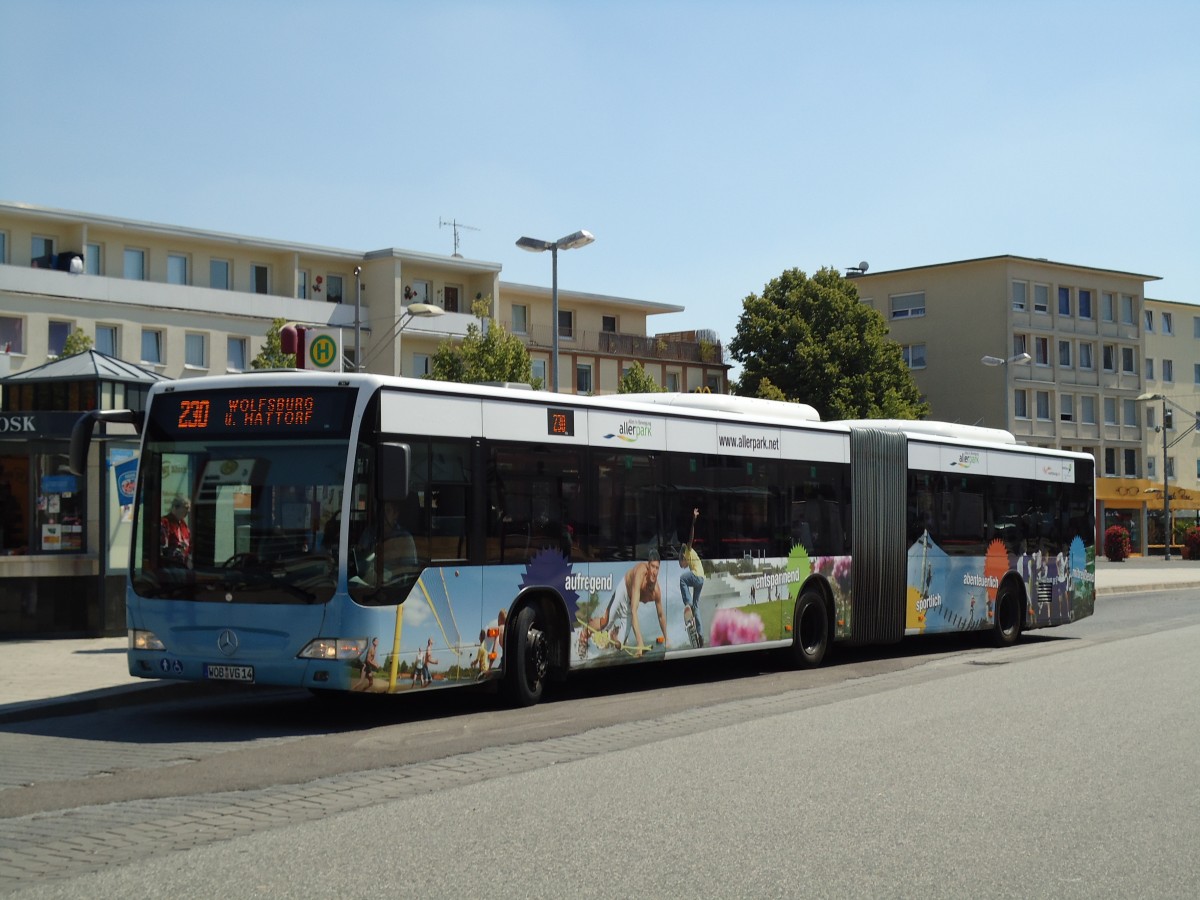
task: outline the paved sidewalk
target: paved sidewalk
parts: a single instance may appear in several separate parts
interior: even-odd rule
[[[141,679],[129,675],[125,655],[127,640],[124,636],[111,638],[0,641],[0,724],[86,710],[94,710],[162,698],[164,690],[179,695],[214,690],[214,685]],[[1113,564],[1102,558],[1097,564],[1097,595],[1188,588],[1200,590],[1200,561],[1154,558],[1136,558]]]

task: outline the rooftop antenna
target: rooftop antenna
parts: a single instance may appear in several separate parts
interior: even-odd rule
[[[446,220],[439,218],[439,227],[451,226],[453,229],[453,256],[457,258],[461,258],[461,254],[459,250],[460,243],[459,230],[464,229],[478,231],[482,229],[460,223],[455,220]]]

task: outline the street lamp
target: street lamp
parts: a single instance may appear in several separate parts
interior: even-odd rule
[[[553,242],[523,236],[516,242],[516,246],[530,252],[543,252],[549,250],[552,254],[552,339],[551,388],[553,392],[558,392],[559,328],[559,309],[557,275],[557,251],[579,248],[592,243],[596,238],[586,230],[580,230]]]
[[[355,371],[363,371],[360,352],[361,342],[361,266],[356,266],[353,271],[355,278],[355,305],[354,330]]]
[[[1163,437],[1163,459],[1162,463],[1163,485],[1164,542],[1164,561],[1170,561],[1170,550],[1171,532],[1169,486],[1167,461],[1169,412],[1167,405],[1167,399],[1163,394],[1145,393],[1137,397],[1137,401],[1144,402],[1162,401],[1162,419],[1159,427]]]
[[[444,308],[435,304],[421,303],[411,303],[405,310],[405,314],[401,316],[395,327],[395,331],[397,354],[400,358],[398,375],[403,375],[402,335],[404,328],[415,318],[428,318],[439,317],[445,313]]]
[[[1032,358],[1026,351],[1021,353],[1011,356],[1006,359],[987,355],[983,356],[980,361],[984,366],[995,367],[1029,363]]]

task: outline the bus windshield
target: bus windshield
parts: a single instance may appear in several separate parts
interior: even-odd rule
[[[322,604],[333,596],[337,583],[337,546],[348,453],[348,417],[341,414],[321,423],[311,416],[287,439],[281,439],[281,426],[268,433],[252,428],[237,430],[223,414],[220,428],[195,427],[195,399],[158,397],[150,413],[140,466],[131,579],[133,591],[141,597],[233,603]],[[220,410],[225,398],[213,397],[212,406]],[[349,410],[350,402],[336,404]]]

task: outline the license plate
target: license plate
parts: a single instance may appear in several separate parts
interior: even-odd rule
[[[220,664],[205,664],[204,669],[204,678],[211,680],[233,681],[250,683],[254,683],[254,671],[253,666]]]

